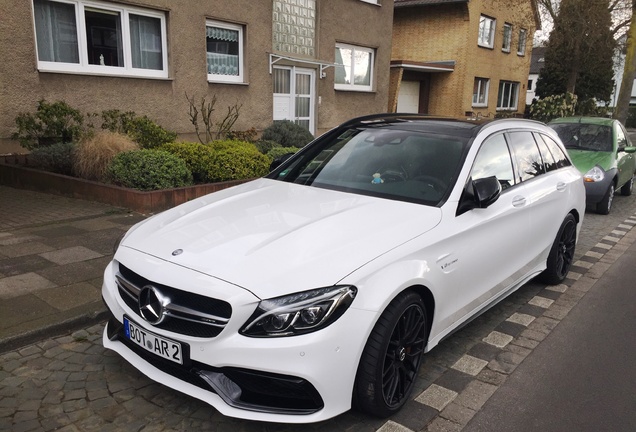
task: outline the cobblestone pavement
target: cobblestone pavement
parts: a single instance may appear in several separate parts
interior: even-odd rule
[[[0,232],[31,225],[47,223],[75,218],[79,219],[104,214],[123,211],[122,209],[98,203],[36,192],[12,188],[0,185]]]
[[[224,417],[206,404],[151,381],[115,354],[104,349],[101,344],[102,324],[59,337],[53,338],[0,355],[0,430],[23,431],[37,430],[88,431],[186,431],[195,430],[232,431],[295,431],[301,429],[311,431],[368,431],[391,432],[426,431],[460,431],[514,370],[568,313],[620,255],[636,240],[636,198],[616,196],[614,211],[608,217],[587,213],[575,264],[565,284],[549,287],[531,282],[443,342],[424,358],[412,399],[403,410],[389,420],[377,420],[352,411],[322,423],[299,426],[243,421]]]

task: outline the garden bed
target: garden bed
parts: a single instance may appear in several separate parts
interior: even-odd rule
[[[238,180],[205,184],[169,189],[145,192],[53,173],[30,168],[28,162],[28,155],[9,155],[0,157],[0,184],[14,188],[30,190],[109,204],[118,207],[123,207],[142,213],[154,213],[162,211],[201,196],[249,181],[250,180]]]

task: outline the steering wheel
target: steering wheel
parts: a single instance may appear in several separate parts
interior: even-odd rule
[[[444,192],[447,188],[447,184],[442,180],[436,177],[429,175],[424,174],[414,177],[412,180],[421,182],[426,184],[431,187],[438,192]]]
[[[408,175],[402,168],[398,169],[388,168],[390,169],[385,169],[380,171],[381,177],[384,181],[388,183],[399,182],[404,182],[408,179]]]

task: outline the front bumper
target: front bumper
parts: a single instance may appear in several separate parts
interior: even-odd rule
[[[232,304],[232,316],[226,327],[215,337],[198,337],[180,334],[156,327],[146,322],[123,299],[115,284],[118,263],[113,261],[106,269],[103,288],[103,298],[112,315],[104,332],[103,343],[105,347],[114,350],[149,378],[210,404],[224,415],[245,419],[289,423],[308,423],[326,420],[350,409],[352,390],[359,359],[367,336],[375,319],[375,314],[351,308],[331,326],[307,335],[279,338],[252,338],[240,335],[237,331],[248,319],[259,301],[246,291],[229,284],[218,289],[212,289],[208,294],[217,297],[224,295],[223,299]],[[126,339],[122,327],[125,314],[147,331],[179,342],[187,348],[187,359],[182,366],[148,352]],[[163,284],[178,287],[186,282],[192,291],[202,291],[197,287],[220,285],[218,280],[201,276],[181,267],[164,262],[162,266],[152,268],[153,280],[161,280]],[[137,252],[130,252],[126,264],[138,271],[145,260],[154,260]]]
[[[584,182],[585,189],[586,193],[586,203],[588,206],[595,205],[601,201],[605,196],[611,183],[613,182],[613,178],[607,175],[602,181],[596,182]]]

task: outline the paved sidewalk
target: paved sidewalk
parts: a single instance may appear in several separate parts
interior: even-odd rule
[[[60,333],[84,323],[96,322],[104,318],[105,310],[100,294],[103,272],[112,255],[113,244],[128,228],[144,217],[127,210],[97,203],[0,186],[0,352],[34,341],[45,335]]]

